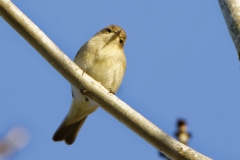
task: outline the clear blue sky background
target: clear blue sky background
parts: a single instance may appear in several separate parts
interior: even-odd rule
[[[189,129],[193,136],[189,144],[192,148],[214,159],[240,159],[239,145],[240,141],[240,73],[238,57],[221,12],[218,2],[211,0],[185,1],[129,1],[125,0],[117,1],[80,1],[74,0],[70,1],[48,0],[12,0],[39,28],[41,28],[72,60],[80,47],[84,43],[98,31],[109,24],[116,24],[124,28],[127,33],[128,37],[125,47],[125,52],[127,59],[127,70],[122,84],[117,96],[127,103],[167,133],[173,135],[177,118],[184,118],[188,121]],[[120,160],[124,159],[153,160],[161,159],[158,155],[158,151],[110,115],[100,108],[96,112],[89,116],[75,142],[71,147],[62,142],[56,144],[51,139],[54,132],[67,113],[71,102],[70,84],[52,67],[13,29],[1,18],[0,23],[0,105],[0,135],[5,133],[14,125],[24,125],[29,129],[31,136],[29,144],[14,159],[19,160],[43,160],[89,159]]]

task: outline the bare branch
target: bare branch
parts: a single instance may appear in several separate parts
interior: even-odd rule
[[[29,19],[9,0],[0,0],[0,13],[3,18],[20,34],[60,73],[67,80],[72,84],[79,87],[79,90],[81,85],[89,91],[85,93],[88,97],[97,102],[102,108],[108,112],[124,124],[143,138],[160,151],[170,158],[176,160],[190,159],[199,160],[207,160],[211,159],[207,157],[182,144],[169,136],[133,109],[125,103],[112,94],[106,89],[86,74],[81,74],[84,72],[64,54],[43,32]]]
[[[240,61],[240,1],[238,0],[218,0],[226,23],[231,36],[236,48],[238,53],[239,59]]]

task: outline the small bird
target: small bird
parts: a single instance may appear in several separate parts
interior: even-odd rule
[[[125,31],[120,27],[116,25],[111,25],[96,33],[93,37],[82,46],[75,57],[74,62],[87,74],[103,85],[107,89],[112,93],[116,93],[122,81],[126,68],[126,60],[124,52],[124,46],[127,36]],[[80,129],[87,118],[87,116],[95,111],[99,106],[93,101],[82,95],[80,91],[77,87],[72,85],[72,101],[70,109],[68,113],[63,121],[54,134],[52,139],[55,141],[65,141],[69,145],[73,144]]]
[[[181,119],[177,121],[177,125],[178,129],[175,134],[175,135],[181,143],[186,144],[184,145],[188,145],[188,142],[191,137],[191,135],[188,131],[188,128],[185,120]]]

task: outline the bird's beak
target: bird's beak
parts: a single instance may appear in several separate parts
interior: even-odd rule
[[[114,33],[117,34],[119,36],[121,32],[121,30],[118,31]]]
[[[116,38],[120,36],[121,30],[118,31],[113,33],[116,33],[113,35],[112,36],[106,43],[103,47],[104,48],[106,46],[112,41]]]

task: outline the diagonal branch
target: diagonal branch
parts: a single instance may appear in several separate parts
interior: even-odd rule
[[[238,0],[218,0],[219,2],[220,7],[222,11],[226,23],[232,39],[234,43],[238,53],[239,59],[240,61],[240,1]]]
[[[89,92],[85,93],[88,97],[95,101],[105,110],[132,130],[160,151],[170,158],[176,160],[190,159],[199,160],[210,160],[210,159],[177,141],[169,136],[153,124],[148,120],[114,95],[89,76],[86,74],[81,74],[84,72],[62,52],[41,30],[9,0],[0,0],[0,15],[20,34],[61,74],[67,80],[72,84],[79,87],[79,90],[83,85]]]

